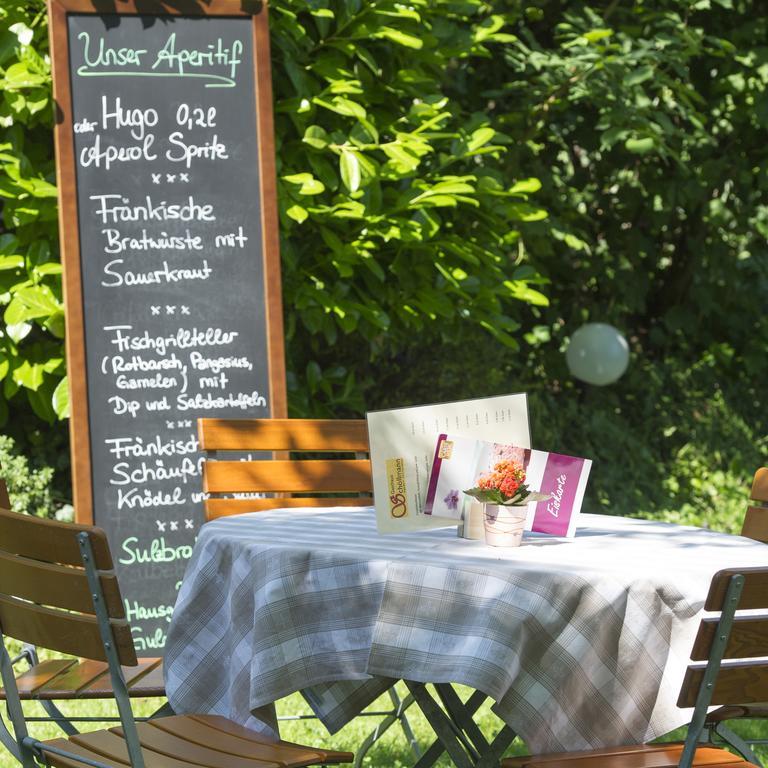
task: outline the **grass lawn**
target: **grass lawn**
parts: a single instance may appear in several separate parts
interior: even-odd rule
[[[283,738],[312,745],[354,751],[381,718],[365,717],[354,720],[332,737],[317,720],[284,721],[280,724]],[[397,768],[414,764],[414,758],[399,727],[391,728],[367,754],[364,765],[386,768]],[[114,706],[104,702],[65,703],[67,713],[87,717],[99,717],[108,716],[115,711]],[[431,729],[414,705],[409,711],[409,717],[420,744],[426,746],[431,743]],[[309,714],[310,710],[300,695],[296,694],[278,703],[278,715]],[[479,711],[477,719],[486,736],[493,737],[502,724],[490,711],[488,702]],[[737,726],[734,730],[759,738],[768,738],[768,723],[754,722]],[[33,733],[41,738],[57,738],[61,734],[56,727],[49,724],[33,724]],[[159,700],[134,702],[134,710],[137,715],[148,715],[159,706]],[[11,768],[17,765],[12,757],[0,746],[0,768]],[[390,709],[390,700],[385,695],[373,706],[378,710]],[[38,704],[27,705],[29,715],[43,714]],[[764,762],[768,762],[768,747],[758,748],[758,754]],[[524,747],[517,742],[508,754],[524,753]],[[447,768],[453,764],[445,755],[438,765],[442,768]],[[100,727],[97,723],[83,724],[82,730]],[[468,689],[460,689],[463,695],[469,693]]]

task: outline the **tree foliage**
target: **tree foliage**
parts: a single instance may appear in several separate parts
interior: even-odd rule
[[[452,87],[479,60],[495,60],[512,37],[503,31],[506,21],[485,3],[436,0],[320,3],[296,0],[273,7],[274,79],[278,93],[276,123],[280,172],[285,297],[292,310],[286,316],[294,412],[362,410],[361,381],[354,371],[431,327],[440,327],[440,338],[449,339],[462,324],[481,328],[503,346],[516,350],[521,308],[527,303],[547,303],[538,286],[542,281],[523,253],[519,223],[544,219],[547,213],[531,199],[542,185],[522,171],[512,176],[502,171],[511,138],[498,129],[488,113]],[[332,354],[340,346],[350,351],[351,357]]]
[[[746,0],[664,0],[648,3],[482,0],[288,0],[270,6],[283,272],[291,407],[294,415],[348,415],[368,408],[528,389],[537,445],[595,457],[590,504],[614,512],[663,510],[690,522],[726,504],[734,526],[748,476],[768,452],[762,384],[768,373],[767,246],[768,17]],[[3,233],[0,237],[0,299],[6,324],[0,342],[0,421],[31,408],[45,420],[67,407],[62,391],[61,313],[45,19],[41,0],[13,0],[0,8],[0,36]],[[562,353],[572,332],[587,320],[611,322],[627,335],[634,355],[629,372],[612,388],[593,390],[570,379]]]
[[[415,401],[431,395],[421,381],[449,381],[454,392],[480,394],[527,388],[532,393],[533,431],[537,444],[594,457],[590,506],[620,513],[659,511],[686,522],[724,520],[738,529],[752,472],[768,458],[768,431],[763,384],[768,371],[767,340],[768,250],[766,246],[768,79],[767,21],[753,3],[667,1],[655,3],[542,3],[540,7],[496,6],[516,39],[503,47],[503,59],[480,63],[473,73],[492,120],[513,140],[505,159],[510,176],[522,168],[544,183],[536,198],[549,212],[549,219],[522,229],[533,265],[548,282],[549,306],[530,308],[524,321],[524,348],[514,356],[499,354],[493,372],[474,373],[493,352],[479,338],[446,349],[415,378],[405,372],[425,355],[417,345],[395,358],[393,375],[377,373],[377,394],[394,391],[399,375]],[[572,332],[586,321],[610,321],[627,335],[633,352],[630,369],[618,384],[601,390],[580,385],[569,376],[562,353]]]

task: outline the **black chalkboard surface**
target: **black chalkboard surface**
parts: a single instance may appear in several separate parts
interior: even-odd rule
[[[220,0],[201,13],[192,3],[175,16],[142,1],[141,13],[87,11],[81,2],[52,6],[55,87],[60,119],[57,134],[71,390],[75,506],[78,520],[103,526],[110,539],[138,652],[146,654],[163,646],[176,592],[203,516],[196,420],[199,416],[257,417],[285,415],[285,398],[274,192],[274,173],[265,10],[250,16],[232,3]]]

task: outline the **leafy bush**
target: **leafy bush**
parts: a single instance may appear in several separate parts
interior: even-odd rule
[[[61,510],[62,504],[56,501],[53,494],[53,467],[33,465],[26,456],[19,454],[13,440],[6,436],[0,436],[0,476],[6,483],[13,510],[42,517],[54,517],[60,511],[59,517],[67,517],[68,509]]]
[[[470,81],[476,61],[498,57],[500,45],[509,41],[502,16],[491,14],[486,3],[420,0],[405,5],[395,1],[318,3],[295,0],[272,7],[279,173],[285,299],[289,307],[286,338],[290,361],[293,411],[297,414],[362,410],[360,370],[387,350],[394,350],[428,328],[440,328],[439,337],[448,340],[464,325],[479,326],[499,343],[516,350],[521,308],[528,302],[547,303],[536,287],[542,281],[525,256],[518,224],[547,217],[545,210],[528,200],[542,185],[535,179],[501,172],[509,140],[483,110],[453,91],[456,80]]]
[[[768,289],[768,251],[765,228],[767,175],[768,147],[762,137],[768,120],[768,56],[764,44],[768,23],[746,3],[685,3],[669,0],[655,4],[575,3],[522,8],[516,3],[496,3],[517,38],[503,47],[503,58],[477,64],[478,99],[489,106],[489,118],[513,139],[504,158],[510,178],[522,167],[544,182],[536,200],[551,214],[545,221],[520,225],[532,262],[548,281],[549,305],[527,308],[520,352],[510,354],[469,333],[448,348],[429,337],[376,366],[371,400],[415,401],[529,390],[535,444],[594,457],[587,507],[619,514],[643,513],[734,530],[739,529],[753,471],[768,460],[768,418],[761,383],[768,374],[768,314],[763,310]],[[573,331],[589,320],[611,322],[626,333],[633,353],[629,371],[616,385],[598,390],[572,380],[562,354]]]
[[[59,385],[65,372],[63,349],[64,321],[57,239],[57,207],[52,140],[53,114],[45,5],[40,2],[10,2],[0,7],[0,66],[2,72],[0,114],[0,196],[3,202],[2,233],[0,237],[0,305],[4,306],[4,325],[0,340],[0,379],[4,383],[0,401],[0,425],[7,421],[11,403],[17,410],[25,400],[38,417],[51,424],[57,418],[53,400],[59,403],[65,389]]]

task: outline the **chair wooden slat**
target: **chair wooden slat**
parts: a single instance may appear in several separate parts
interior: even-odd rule
[[[68,692],[78,699],[82,690],[87,688],[105,676],[109,680],[108,667],[106,662],[89,659],[85,659],[50,682],[38,692],[39,698],[58,699]]]
[[[194,716],[173,716],[136,724],[146,768],[194,768],[199,765],[208,768],[297,768],[308,765],[346,763],[352,762],[352,753],[312,748],[287,742],[272,740],[219,716],[198,715]],[[89,733],[73,735],[70,740],[59,739],[45,743],[121,768],[128,764],[128,754],[121,727]],[[75,768],[75,764],[46,752],[52,765],[61,765],[65,768]]]
[[[750,506],[747,510],[741,532],[741,535],[761,542],[768,543],[768,507],[760,507]]]
[[[334,497],[288,497],[254,498],[239,499],[235,498],[212,498],[205,501],[206,518],[210,520],[222,517],[252,512],[257,512],[285,508],[348,506],[370,506],[374,503],[372,496]]]
[[[79,614],[71,614],[26,603],[11,597],[0,595],[0,626],[4,634],[19,640],[75,656],[82,656],[92,659],[106,661],[105,654],[95,617]],[[136,665],[136,657],[130,627],[126,621],[116,619],[111,621],[114,644],[121,664]]]
[[[188,716],[184,719],[191,720],[198,724],[203,724],[228,736],[251,741],[254,736],[253,731],[237,723],[222,716],[214,715],[197,714]],[[309,751],[321,754],[324,764],[350,763],[355,758],[352,752],[313,748],[309,748]],[[279,744],[280,748],[289,747],[305,751],[308,747],[280,740]],[[161,727],[170,722],[171,718],[164,718],[153,721],[156,726]]]
[[[244,755],[233,754],[229,751],[224,751],[178,737],[169,730],[168,724],[162,728],[156,727],[151,723],[142,723],[137,726],[142,747],[184,761],[206,766],[206,768],[261,768],[261,766],[276,766],[280,768],[287,764],[282,760],[271,759],[262,754],[265,745],[258,744],[252,745],[248,742],[244,742],[243,747],[251,747],[254,754],[247,756],[248,750],[243,748]],[[319,762],[319,753],[312,753],[309,762]],[[122,728],[110,729],[117,734],[121,734]]]
[[[109,571],[114,569],[106,535],[101,529],[91,526],[71,524],[24,515],[0,509],[0,551],[46,562],[68,565],[82,566],[82,558],[79,544],[76,537],[79,532],[85,531],[90,534],[96,565],[99,570]]]
[[[164,669],[163,671],[162,659],[156,659],[159,663],[139,678],[131,682],[129,686],[129,694],[133,696],[145,698],[165,696]],[[100,694],[97,698],[103,698]]]
[[[768,503],[768,467],[758,468],[754,477],[751,494],[751,498],[756,501],[761,502]]]
[[[682,752],[682,744],[664,744],[660,745],[641,745],[634,747],[619,747],[588,751],[514,757],[502,760],[502,768],[578,768],[582,766],[590,768],[677,768]],[[698,768],[726,768],[732,766],[751,768],[749,764],[724,750],[712,747],[702,746],[697,749],[694,764]]]
[[[109,730],[102,730],[71,737],[70,742],[84,748],[90,749],[98,761],[103,758],[116,763],[129,763],[127,746],[122,736]],[[145,768],[190,768],[191,763],[172,756],[166,755],[147,749],[142,749],[145,764]]]
[[[724,662],[717,677],[711,704],[716,705],[739,703],[749,704],[768,701],[768,662]],[[699,666],[691,666],[687,669],[677,706],[682,708],[694,706],[705,668],[703,664]]]
[[[285,451],[306,451],[367,452],[369,443],[365,420],[270,419],[198,419],[198,431],[201,451],[241,451],[246,450]]]
[[[163,695],[163,681],[162,658],[140,658],[136,666],[122,668],[123,676],[130,693],[138,696],[138,687],[146,689],[155,688],[159,691],[155,694],[143,693],[148,697],[154,695],[158,696]],[[112,688],[108,671],[108,667],[104,665],[103,674],[79,690],[80,698],[104,698],[110,695]]]
[[[751,610],[768,608],[768,569],[756,567],[757,568],[726,569],[715,574],[705,603],[705,610],[712,611],[717,611],[721,610],[730,579],[734,574],[741,574],[745,576],[745,581],[739,605],[740,610]]]
[[[110,768],[125,768],[129,763],[126,755],[126,761],[120,761],[112,760],[95,752],[87,747],[83,747],[67,739],[62,738],[49,740],[45,744],[92,760],[96,760]],[[47,764],[56,768],[83,768],[84,764],[74,759],[62,757],[51,752],[45,752],[43,746]]]
[[[211,493],[264,492],[360,492],[369,491],[371,486],[371,472],[369,460],[342,460],[270,461],[209,461],[204,464],[203,481],[205,491]]]
[[[0,592],[11,593],[13,596],[44,605],[89,613],[94,613],[93,600],[85,572],[82,568],[54,565],[23,557],[8,555],[0,551]],[[110,616],[116,618],[123,618],[125,614],[117,580],[114,574],[102,574],[101,581],[107,610]]]
[[[42,662],[23,673],[16,678],[17,686],[21,696],[27,696],[31,695],[48,684],[68,669],[77,663],[75,659],[50,659]]]
[[[114,694],[106,663],[90,660],[58,659],[44,661],[23,673],[17,679],[20,696],[23,700],[35,699],[50,700],[91,699],[91,700],[112,698]],[[130,695],[139,698],[156,698],[165,696],[164,678],[161,658],[139,658],[137,666],[123,666],[122,671]],[[0,689],[0,700],[5,700],[5,692]]]
[[[750,658],[756,658],[768,655],[768,618],[736,617],[724,655],[725,659]],[[695,661],[707,660],[715,637],[718,621],[715,617],[702,620],[691,654],[691,659]]]

